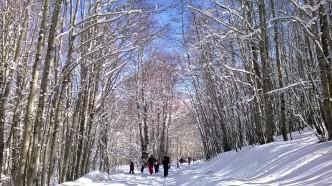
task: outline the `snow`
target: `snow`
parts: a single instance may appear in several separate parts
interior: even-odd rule
[[[207,162],[196,162],[190,166],[186,165],[182,165],[178,170],[174,164],[170,170],[170,175],[165,180],[162,175],[163,169],[157,174],[149,176],[146,171],[142,174],[137,170],[134,175],[128,174],[127,165],[118,171],[109,175],[98,171],[92,172],[73,182],[67,182],[62,184],[62,186],[114,186],[137,185],[175,185],[190,186],[219,185],[223,186],[232,185],[291,185],[295,186],[306,185],[316,185],[323,186],[332,185],[332,142],[319,143],[314,134],[307,129],[301,134],[297,133],[293,133],[293,141],[283,142],[279,136],[274,143],[258,146],[251,146],[245,147],[238,152],[233,151],[224,153]]]

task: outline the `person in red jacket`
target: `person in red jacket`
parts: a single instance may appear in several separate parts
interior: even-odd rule
[[[155,159],[152,154],[148,159],[148,167],[150,175],[154,174],[153,173],[153,168],[155,163]]]

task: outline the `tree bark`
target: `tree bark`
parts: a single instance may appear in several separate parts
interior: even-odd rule
[[[22,145],[20,152],[20,157],[18,173],[16,179],[16,185],[25,185],[25,173],[27,162],[27,158],[29,150],[30,143],[30,139],[31,139],[30,135],[33,125],[33,113],[36,105],[35,100],[37,93],[39,77],[40,69],[41,57],[41,53],[44,45],[44,41],[46,33],[47,18],[49,13],[48,8],[49,10],[49,0],[44,0],[42,11],[42,19],[40,27],[39,35],[36,52],[35,60],[33,66],[32,78],[30,82],[30,90],[24,120],[25,125],[24,126],[23,140]]]
[[[38,179],[37,174],[39,170],[40,164],[39,166],[40,150],[41,150],[40,143],[40,136],[43,120],[45,101],[45,97],[46,97],[49,78],[51,62],[54,58],[55,48],[55,37],[57,29],[59,16],[61,11],[62,0],[57,0],[54,5],[54,10],[52,18],[50,25],[48,40],[47,51],[45,59],[43,73],[40,88],[37,111],[35,119],[32,148],[33,148],[31,160],[30,165],[28,171],[28,176],[27,185],[38,185]]]
[[[274,23],[274,35],[275,49],[276,65],[277,63],[278,76],[279,88],[283,88],[283,77],[281,67],[280,48],[280,43],[278,26],[278,22],[276,20]],[[283,92],[281,92],[280,95],[280,119],[281,131],[283,138],[284,142],[288,140],[288,128],[286,118],[286,105],[285,96]],[[272,17],[275,19],[276,17],[275,0],[271,0]]]
[[[322,1],[323,0],[318,0],[319,6],[319,21],[321,32],[320,36],[322,51],[319,48],[318,58],[319,62],[320,74],[322,84],[323,94],[323,110],[325,121],[325,125],[328,131],[328,140],[332,140],[332,101],[331,103],[332,95],[332,79],[331,62],[330,49],[331,49],[329,45],[329,38],[331,37],[329,28],[330,28],[329,20],[327,16],[327,13],[325,5]]]
[[[1,96],[0,105],[0,178],[2,173],[3,158],[4,140],[3,136],[4,128],[6,106],[8,102],[8,97],[10,93],[10,90],[12,81],[8,77],[8,82],[5,84],[4,91]],[[29,0],[26,3],[24,11],[24,18],[21,30],[20,30],[17,42],[15,49],[13,60],[13,64],[14,64],[19,67],[18,63],[18,59],[21,53],[21,46],[26,37],[28,28],[28,21],[30,14],[30,7],[33,1]],[[16,137],[16,133],[15,125],[12,125],[8,140],[8,144],[10,144],[11,136],[14,132],[15,134],[15,135],[12,135]],[[14,74],[14,69],[12,68],[8,71],[8,76],[10,77]],[[17,139],[13,138],[13,142]],[[16,148],[16,145],[11,148]],[[17,154],[15,152],[15,151],[13,153]]]
[[[265,4],[265,0],[260,0],[258,1],[259,13],[260,27],[261,31],[260,36],[260,49],[262,66],[263,90],[264,106],[265,128],[266,138],[266,142],[269,143],[274,141],[273,136],[274,127],[273,106],[272,96],[267,93],[268,92],[273,89],[272,88],[272,82],[271,77],[272,73],[271,68],[271,63],[269,57],[269,49],[267,33],[266,15]]]

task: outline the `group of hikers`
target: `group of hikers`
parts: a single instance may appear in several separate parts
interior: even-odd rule
[[[193,157],[188,157],[188,158],[186,161],[185,159],[181,157],[177,162],[177,168],[179,168],[180,164],[185,163],[186,163],[187,161],[188,165],[192,164],[190,163],[196,159],[191,158]]]
[[[153,155],[149,155],[151,156],[146,160],[142,155],[141,160],[141,173],[143,173],[146,166],[147,167],[148,167],[149,174],[151,175],[154,173],[158,173],[159,171],[159,167],[161,164],[162,163],[164,171],[164,177],[167,177],[168,175],[168,171],[170,167],[170,157],[166,156],[165,155],[161,163],[160,160],[156,159],[155,159]],[[134,164],[131,160],[130,165],[130,174],[134,174]]]

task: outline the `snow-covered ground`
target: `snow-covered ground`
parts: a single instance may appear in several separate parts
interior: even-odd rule
[[[68,182],[61,184],[64,186],[103,186],[146,185],[151,185],[155,186],[160,185],[204,186],[221,185],[219,186],[236,185],[291,185],[295,186],[306,185],[310,186],[315,185],[323,186],[332,185],[332,142],[319,143],[313,134],[309,132],[305,132],[300,135],[293,134],[293,141],[283,142],[279,137],[274,143],[258,146],[252,146],[246,147],[238,152],[233,151],[222,154],[207,162],[196,163],[189,166],[183,164],[179,169],[174,166],[171,168],[169,177],[163,178],[163,170],[161,169],[160,173],[150,176],[146,173],[146,169],[143,175],[137,169],[134,175],[127,174],[128,170],[121,170],[110,175],[96,171],[92,172],[81,178],[73,182]]]

